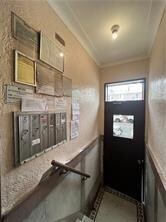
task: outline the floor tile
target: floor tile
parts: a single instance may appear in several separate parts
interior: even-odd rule
[[[136,205],[130,202],[120,198],[115,195],[111,194],[112,193],[105,192],[96,218],[96,222],[137,222],[137,210]]]

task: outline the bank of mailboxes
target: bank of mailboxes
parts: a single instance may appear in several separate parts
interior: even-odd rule
[[[61,113],[25,113],[21,112],[23,113],[14,113],[14,129],[15,151],[15,164],[17,165],[21,163],[23,163],[27,160],[33,157],[36,157],[41,153],[48,150],[48,149],[52,148],[66,140],[67,140],[67,125],[66,114],[65,112]]]

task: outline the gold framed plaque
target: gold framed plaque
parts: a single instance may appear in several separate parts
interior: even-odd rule
[[[32,86],[36,86],[36,62],[22,53],[16,50],[15,51],[15,82]]]

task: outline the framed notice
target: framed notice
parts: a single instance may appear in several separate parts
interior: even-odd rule
[[[70,97],[72,97],[72,80],[64,76],[63,77],[63,96]]]
[[[64,72],[64,58],[63,53],[61,49],[57,47],[58,46],[45,35],[41,32],[40,35],[40,60],[44,62],[57,69],[58,71],[63,72]]]
[[[39,46],[39,33],[37,32],[33,29],[23,20],[12,12],[12,34],[14,38],[31,47],[34,48]]]
[[[37,83],[36,92],[40,94],[42,94],[54,96],[63,96],[63,90],[62,75],[60,72],[55,69],[48,67],[45,65],[39,63],[38,62],[36,66],[37,72]]]
[[[40,94],[50,95],[54,96],[55,92],[54,94],[54,86],[55,88],[54,80],[55,82],[54,77],[54,71],[51,69],[45,66],[38,63],[36,64],[37,78],[37,83],[36,92]]]
[[[30,58],[21,53],[16,50],[15,51],[15,82],[32,86],[36,86],[36,65],[35,61],[34,61]]]
[[[57,72],[56,70],[55,75],[55,96],[62,97],[63,95],[63,77],[60,72]]]

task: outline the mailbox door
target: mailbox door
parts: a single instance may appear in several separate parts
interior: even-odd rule
[[[49,114],[49,147],[53,147],[51,146],[55,145],[55,115],[53,114]]]
[[[49,147],[48,132],[48,115],[46,114],[41,114],[40,116],[41,136],[41,149],[42,151],[48,148]]]
[[[61,117],[60,113],[56,113],[55,116],[56,114],[56,144],[60,143],[62,141],[61,136]]]
[[[30,133],[30,119],[28,115],[21,115],[18,117],[19,121],[19,161],[21,162],[31,157],[31,144],[30,140],[31,142]]]
[[[61,137],[62,141],[66,140],[67,139],[67,135],[66,122],[66,113],[61,113],[61,132],[62,136]]]
[[[33,114],[35,115],[31,115],[31,138],[32,152],[31,150],[33,156],[35,154],[41,152],[41,146],[40,131],[40,118],[39,114]]]

